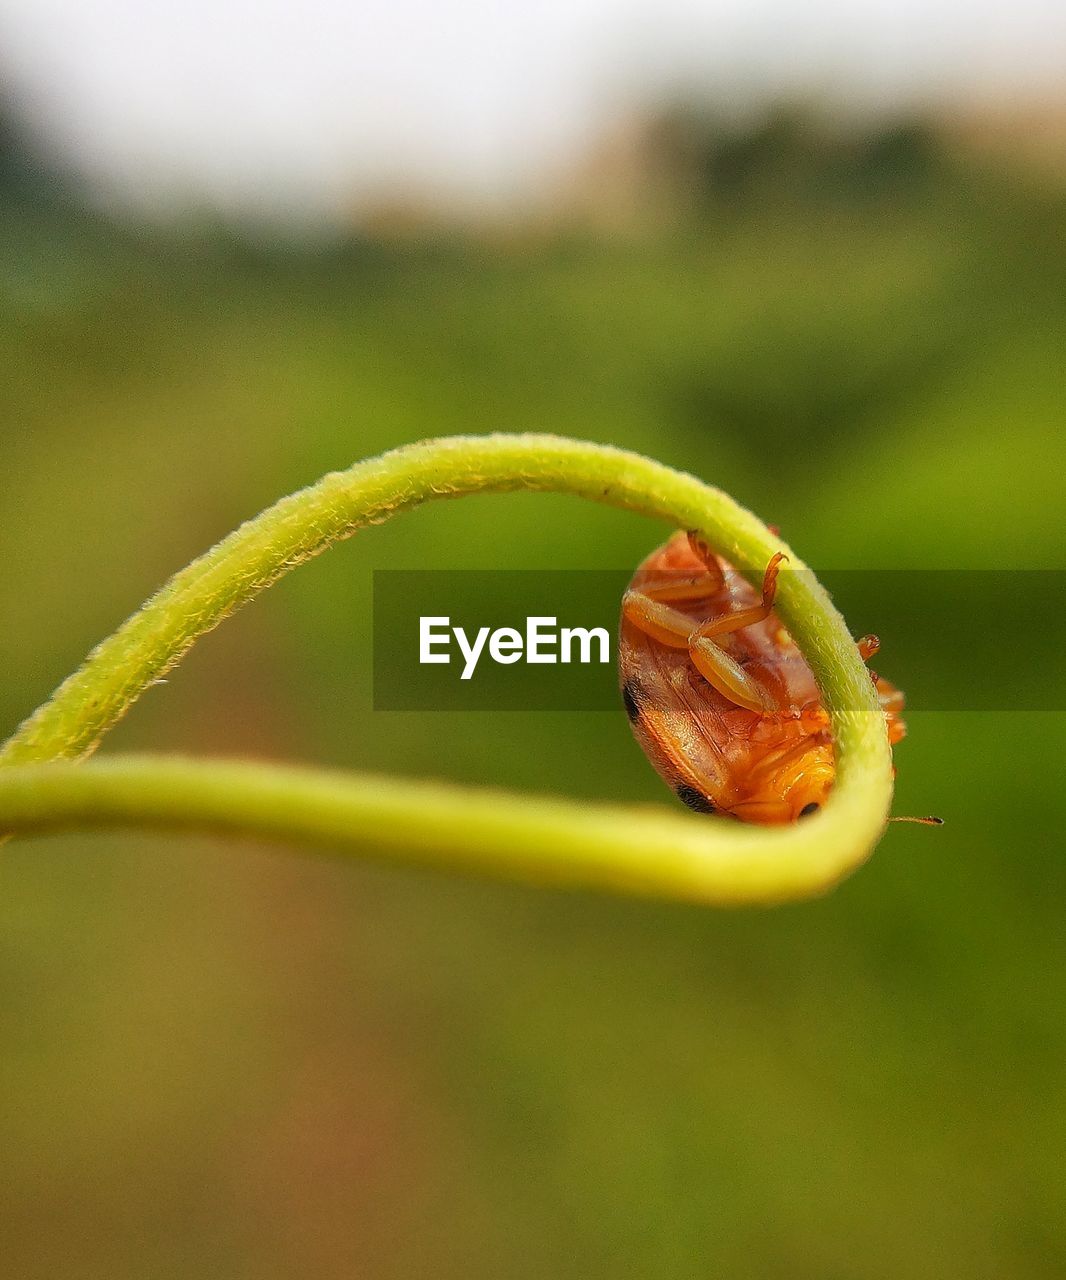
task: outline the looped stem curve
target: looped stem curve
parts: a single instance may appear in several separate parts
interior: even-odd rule
[[[891,753],[876,693],[847,626],[810,571],[782,575],[775,606],[813,670],[831,720],[836,752],[837,780],[823,811],[795,826],[758,828],[646,807],[610,806],[272,765],[127,755],[79,765],[142,693],[176,664],[195,641],[294,567],[361,529],[433,499],[520,490],[564,493],[624,508],[692,531],[757,581],[770,556],[784,551],[795,571],[807,566],[757,518],[720,490],[635,453],[579,440],[532,434],[440,438],[410,445],[334,473],[266,509],[176,575],[87,659],[0,749],[0,829],[11,833],[122,825],[213,830],[371,854],[381,859],[469,870],[559,885],[577,885],[726,905],[778,901],[822,893],[866,859],[884,830],[892,794]]]

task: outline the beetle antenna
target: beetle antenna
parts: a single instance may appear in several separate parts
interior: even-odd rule
[[[893,816],[888,819],[889,822],[908,822],[933,826],[940,826],[944,824],[944,819],[940,817],[934,816],[912,817],[914,816]]]

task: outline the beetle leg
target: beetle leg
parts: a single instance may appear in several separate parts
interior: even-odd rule
[[[702,624],[698,629],[699,637],[705,639],[730,633],[766,619],[771,612],[776,593],[776,584],[781,562],[787,557],[782,553],[777,553],[770,560],[764,573],[761,604],[721,615]]]
[[[876,682],[876,686],[881,706],[886,713],[897,715],[902,713],[905,703],[905,697],[902,691],[896,688],[887,681],[879,677]]]
[[[640,593],[655,601],[693,604],[707,599],[720,589],[721,581],[709,574],[702,573],[694,575],[675,576],[672,580],[641,586]]]
[[[870,634],[862,637],[856,642],[859,653],[864,662],[868,662],[880,649],[880,642],[877,636]]]
[[[709,546],[695,530],[689,530],[686,535],[690,551],[703,563],[708,574],[713,580],[715,588],[719,588],[725,585],[725,576],[721,563]]]
[[[652,594],[656,589],[626,592],[622,605],[623,616],[647,635],[670,648],[687,649],[694,666],[712,687],[737,705],[758,714],[769,714],[779,709],[777,700],[764,685],[747,672],[713,640],[714,636],[728,633],[764,619],[772,608],[779,565],[784,556],[780,552],[770,560],[764,575],[761,605],[737,611],[695,626],[690,617]]]
[[[700,635],[701,628],[694,626],[691,618],[663,602],[652,599],[641,591],[628,591],[623,598],[622,611],[624,618],[650,637],[670,648],[688,650],[691,661],[703,677],[724,696],[743,708],[762,714],[772,711],[775,705],[767,691],[733,659],[713,641]]]
[[[742,668],[714,642],[714,637],[724,635],[764,620],[772,610],[780,564],[785,557],[783,553],[777,553],[770,559],[764,574],[760,605],[735,611],[707,621],[696,628],[689,641],[689,655],[701,674],[722,694],[746,709],[762,714],[770,714],[780,709],[778,700],[769,689]]]
[[[644,591],[629,590],[625,593],[622,603],[622,616],[643,632],[669,648],[687,650],[694,627],[692,619],[687,615]]]
[[[761,715],[770,714],[778,709],[776,701],[765,687],[757,681],[715,642],[702,633],[703,627],[693,630],[688,643],[689,656],[694,665],[703,677],[720,693],[741,707]]]
[[[708,546],[695,531],[688,531],[686,535],[690,551],[703,566],[691,572],[664,570],[662,580],[641,583],[640,593],[653,600],[683,604],[692,604],[709,599],[725,586],[725,575],[720,562]],[[677,534],[674,541],[679,541],[683,535]]]

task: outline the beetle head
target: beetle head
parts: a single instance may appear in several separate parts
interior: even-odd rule
[[[783,824],[811,816],[819,810],[826,801],[835,776],[832,746],[828,741],[814,738],[808,740],[803,751],[792,751],[786,764],[765,772],[757,771],[752,789],[728,809],[731,814],[743,821],[764,824]]]

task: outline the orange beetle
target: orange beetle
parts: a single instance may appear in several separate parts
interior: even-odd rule
[[[697,812],[725,814],[750,823],[781,824],[817,812],[835,780],[835,762],[828,720],[811,669],[772,609],[782,554],[775,555],[766,567],[760,597],[737,570],[694,535],[681,532],[649,556],[637,570],[623,599],[619,647],[620,679],[624,704],[635,735],[655,767],[684,803]],[[894,744],[904,738],[903,693],[881,677],[873,676],[885,716],[889,741]],[[858,641],[859,651],[867,661],[880,647],[875,636]]]

